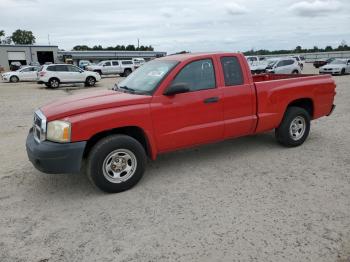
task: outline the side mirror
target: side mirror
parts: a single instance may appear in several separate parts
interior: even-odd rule
[[[173,84],[169,84],[171,85],[165,90],[164,95],[167,96],[172,96],[177,94],[189,92],[190,90],[188,84],[184,83],[177,83]]]

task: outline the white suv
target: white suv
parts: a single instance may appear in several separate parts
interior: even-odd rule
[[[275,58],[277,59],[273,59],[269,60],[269,64],[266,68],[266,72],[270,73],[281,74],[299,74],[301,73],[301,69],[299,64],[297,60],[293,58]]]
[[[99,64],[95,65],[91,65],[86,67],[87,70],[96,72],[102,75],[118,74],[123,77],[125,76],[125,77],[132,73],[135,69],[135,66],[132,60],[126,60],[122,61],[118,60],[110,60],[106,61],[101,61]]]
[[[38,84],[44,84],[48,87],[54,88],[58,88],[61,83],[85,83],[85,86],[94,86],[96,82],[100,81],[101,79],[100,75],[95,72],[85,71],[81,69],[76,66],[67,64],[52,64],[48,65],[44,65],[38,73]]]

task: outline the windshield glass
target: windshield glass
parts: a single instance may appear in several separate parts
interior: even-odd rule
[[[333,61],[329,63],[332,64],[346,64],[346,61],[344,60],[335,59],[337,60],[333,60]]]
[[[177,61],[159,60],[154,60],[146,64],[139,68],[126,78],[117,85],[118,88],[127,90],[131,91],[135,93],[143,93],[150,94],[157,86],[160,82],[175,66],[178,62]]]
[[[268,60],[267,63],[269,64],[266,64],[270,67],[271,67],[279,61],[280,60]]]
[[[101,62],[96,65],[101,66],[106,62],[103,61]]]

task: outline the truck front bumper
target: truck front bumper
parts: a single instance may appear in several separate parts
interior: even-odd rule
[[[55,174],[62,173],[76,173],[80,171],[83,155],[86,144],[86,142],[62,143],[56,143],[48,141],[44,141],[39,144],[34,138],[33,133],[31,129],[27,137],[26,143],[26,147],[28,158],[37,169],[45,173]]]

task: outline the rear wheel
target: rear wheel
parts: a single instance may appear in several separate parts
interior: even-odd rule
[[[310,128],[310,124],[311,118],[309,114],[305,109],[298,107],[289,107],[286,112],[282,121],[279,127],[275,131],[275,135],[278,142],[283,145],[289,147],[293,147],[298,146],[304,143],[309,134]]]
[[[19,80],[20,79],[16,76],[11,76],[10,78],[10,82],[15,83],[17,83]]]
[[[97,80],[93,77],[89,76],[90,77],[87,77],[85,84],[87,86],[91,87],[95,85],[96,81]]]
[[[141,178],[145,170],[146,160],[146,154],[144,148],[138,141],[131,137],[124,135],[113,135],[102,139],[93,147],[88,157],[87,170],[88,177],[97,187],[106,192],[113,193],[121,192],[129,189],[136,185]]]
[[[58,88],[60,84],[59,80],[57,78],[53,78],[49,80],[48,84],[50,88]]]

